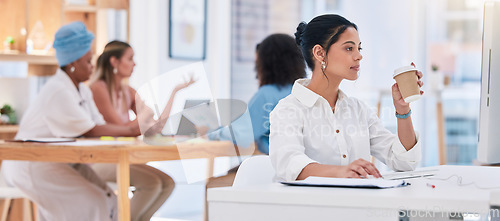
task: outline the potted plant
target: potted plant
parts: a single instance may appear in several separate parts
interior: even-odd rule
[[[436,64],[432,64],[431,67],[431,73],[428,77],[428,80],[431,91],[432,90],[438,91],[443,89],[444,87],[444,77],[443,73],[439,70],[439,66]]]
[[[10,105],[6,104],[0,109],[1,118],[0,116],[0,123],[3,124],[16,124],[17,120],[17,118],[15,112],[11,107]]]
[[[4,44],[4,49],[5,51],[9,51],[13,49],[14,47],[14,42],[15,42],[13,37],[9,36],[5,39]]]

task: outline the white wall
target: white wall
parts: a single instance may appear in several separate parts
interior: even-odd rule
[[[146,1],[136,0],[131,0],[130,14],[130,32],[130,41],[135,51],[136,55],[135,59],[137,64],[134,74],[130,80],[131,85],[135,86],[139,86],[154,77],[180,67],[194,63],[195,61],[173,59],[168,56],[168,6],[169,2],[164,0],[150,0]],[[206,58],[203,62],[211,85],[210,86],[215,97],[220,98],[229,98],[230,45],[227,43],[230,42],[230,0],[207,1],[207,7]]]
[[[362,53],[364,57],[361,62],[360,77],[356,82],[359,88],[388,89],[395,82],[392,78],[393,70],[404,65],[409,65],[412,61],[420,68],[425,68],[425,61],[420,55],[417,47],[419,45],[417,40],[420,36],[418,24],[415,22],[419,20],[418,12],[419,6],[412,3],[415,1],[404,1],[382,0],[375,1],[365,0],[351,0],[344,1],[342,15],[352,22],[354,22],[358,27],[363,50]]]
[[[34,99],[40,87],[38,84],[38,77],[12,78],[6,78],[2,77],[0,80],[0,109],[3,105],[8,104],[15,110],[17,119],[17,123],[19,123],[23,116],[29,105]]]

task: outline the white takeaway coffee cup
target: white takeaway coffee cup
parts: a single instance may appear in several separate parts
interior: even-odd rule
[[[396,69],[394,72],[393,78],[396,80],[397,84],[405,102],[408,103],[418,100],[421,96],[420,92],[420,88],[417,82],[418,82],[417,71],[416,67],[412,66],[406,66]]]

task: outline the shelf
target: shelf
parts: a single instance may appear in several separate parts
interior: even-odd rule
[[[103,27],[109,20],[104,16],[99,16],[101,9],[123,9],[127,11],[127,31],[129,26],[129,0],[0,0],[0,19],[8,22],[0,26],[0,41],[2,41],[8,36],[13,37],[15,41],[11,48],[16,49],[11,51],[5,50],[0,44],[0,62],[22,62],[27,63],[27,76],[49,76],[54,74],[58,68],[57,60],[54,55],[54,51],[51,47],[48,51],[39,51],[33,50],[34,53],[26,54],[27,48],[27,39],[31,34],[38,33],[40,34],[42,31],[37,31],[37,27],[40,27],[39,23],[43,24],[43,32],[44,41],[51,43],[54,41],[54,36],[61,26],[74,21],[80,21],[84,23],[87,29],[95,35],[95,39],[92,43],[91,49],[95,52],[100,52],[108,41],[106,33],[107,29],[101,29],[98,32],[98,24]],[[38,45],[37,49],[43,48]],[[108,29],[113,30],[114,26]]]
[[[9,61],[26,62],[30,64],[47,65],[58,65],[57,60],[54,55],[30,55],[21,53],[19,54],[4,54],[0,53],[0,61]]]
[[[85,12],[92,13],[97,12],[97,7],[92,5],[65,5],[64,7],[64,11],[67,12]]]
[[[97,5],[101,8],[107,8],[120,9],[124,9],[128,10],[129,8],[129,0],[98,0]]]
[[[0,140],[13,139],[18,131],[18,125],[10,125],[0,124]]]
[[[18,125],[6,124],[0,124],[0,133],[17,133],[19,127]]]

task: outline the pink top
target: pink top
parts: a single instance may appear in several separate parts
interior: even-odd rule
[[[130,93],[128,93],[123,90],[121,90],[119,94],[114,94],[114,100],[113,104],[114,108],[117,112],[118,115],[123,123],[127,123],[130,121],[129,114],[129,110],[132,104],[132,100],[130,96]]]

